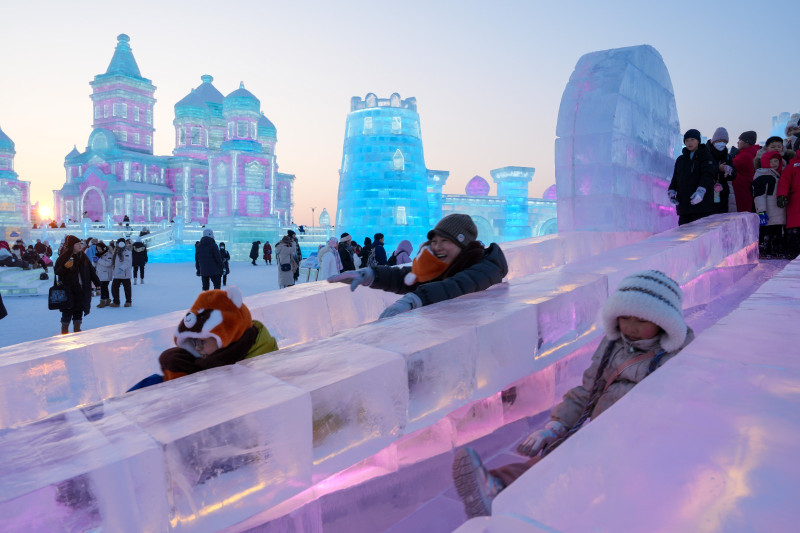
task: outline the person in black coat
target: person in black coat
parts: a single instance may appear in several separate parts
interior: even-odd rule
[[[66,235],[64,243],[63,252],[59,255],[54,266],[54,273],[60,280],[71,296],[71,305],[61,310],[61,334],[67,334],[69,330],[69,324],[72,320],[74,333],[81,331],[82,317],[90,313],[92,296],[92,283],[97,286],[101,284],[89,259],[83,252],[83,245],[79,239],[72,235]]]
[[[350,243],[351,239],[350,233],[346,233],[341,234],[340,241],[338,247],[340,258],[342,265],[342,272],[348,271],[352,271],[356,270],[353,258],[353,250]]]
[[[701,136],[699,130],[691,129],[684,134],[684,141],[685,147],[682,154],[677,158],[672,179],[668,189],[670,201],[677,206],[677,213],[679,217],[679,225],[687,224],[709,215],[713,214],[714,198],[713,191],[714,181],[718,168],[706,145],[701,143]]]
[[[213,283],[214,289],[220,289],[223,266],[223,261],[218,247],[214,239],[213,230],[206,228],[197,248],[197,265],[202,281],[202,291],[209,290],[209,280]]]
[[[227,276],[229,275],[230,271],[229,263],[230,259],[230,253],[226,250],[226,246],[224,242],[221,242],[219,245],[220,255],[222,259],[223,263],[222,268],[222,286],[225,287],[227,283]]]
[[[145,266],[148,261],[147,246],[142,241],[141,237],[140,235],[132,245],[132,257],[133,275],[134,285],[138,284],[137,275],[140,274],[142,284],[144,284]]]
[[[258,259],[259,255],[261,241],[253,241],[249,255],[252,261],[251,265],[257,266],[256,260]]]
[[[732,157],[729,153],[727,146],[729,140],[727,130],[720,126],[715,132],[712,138],[706,144],[710,154],[714,161],[717,171],[714,177],[713,200],[713,213],[727,213],[730,198],[731,182],[736,178],[737,174],[732,161]]]
[[[374,238],[373,245],[375,265],[368,265],[371,266],[387,266],[387,255],[384,246],[384,235],[381,233],[375,233]]]
[[[484,290],[494,284],[500,283],[508,272],[508,265],[501,249],[495,242],[485,249],[477,239],[478,229],[468,214],[452,214],[443,218],[427,235],[429,241],[422,246],[428,246],[438,260],[448,264],[443,272],[433,279],[421,283],[409,281],[408,275],[412,272],[412,267],[395,268],[390,266],[368,267],[352,272],[344,272],[327,280],[331,282],[349,283],[352,291],[360,285],[404,295],[401,299],[385,309],[380,318],[388,317],[423,306],[432,304],[467,294]]]

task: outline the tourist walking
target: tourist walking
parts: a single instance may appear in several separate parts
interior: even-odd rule
[[[230,253],[226,250],[226,246],[224,242],[221,242],[219,245],[220,254],[223,263],[222,268],[222,285],[224,288],[227,284],[227,278],[230,271],[229,265],[230,259]]]
[[[111,303],[109,288],[109,284],[113,278],[113,250],[107,246],[103,242],[99,242],[96,246],[96,274],[100,282],[100,301],[97,307],[102,308],[109,306]]]
[[[259,256],[259,253],[261,241],[253,241],[249,255],[251,259],[251,263],[253,266],[257,266],[256,262]]]
[[[291,236],[287,233],[275,246],[276,261],[279,266],[278,275],[279,288],[283,288],[295,285],[295,271],[298,270],[298,262],[295,243]]]
[[[137,273],[139,276],[142,284],[144,284],[145,266],[148,261],[147,246],[142,241],[142,237],[138,236],[132,246],[132,253],[133,275],[134,285],[138,284],[137,277]]]
[[[318,257],[320,265],[320,272],[319,279],[325,279],[338,274],[341,272],[342,265],[338,250],[338,241],[335,237],[331,237],[318,253]]]
[[[80,332],[83,316],[88,315],[91,309],[92,283],[100,286],[100,282],[88,258],[83,252],[83,246],[79,239],[72,235],[66,235],[64,243],[64,250],[58,257],[54,266],[54,273],[59,279],[70,296],[67,307],[61,309],[61,334],[68,334],[70,321],[73,325],[73,332]]]
[[[265,242],[263,246],[263,259],[266,263],[267,264],[271,264],[272,258],[272,247],[270,243],[269,242]]]
[[[211,229],[207,228],[203,230],[203,235],[197,247],[197,268],[202,280],[202,291],[209,290],[210,282],[213,283],[214,289],[220,289],[221,285],[222,265],[223,264],[218,245],[214,239],[214,235]]]
[[[119,238],[116,243],[116,247],[113,254],[113,280],[111,286],[111,293],[113,300],[108,307],[120,307],[120,286],[124,288],[125,300],[124,307],[131,307],[132,303],[132,296],[131,281],[133,268],[132,257],[132,253],[126,245],[125,239]]]

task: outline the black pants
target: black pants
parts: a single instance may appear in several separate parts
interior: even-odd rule
[[[120,303],[119,288],[121,284],[123,286],[126,300],[126,303],[131,301],[131,279],[114,279],[112,283],[111,291],[113,298],[114,303]]]
[[[72,308],[74,309],[62,310],[61,313],[61,324],[68,324],[72,321],[82,321],[83,312],[82,308]]]
[[[227,282],[227,278],[228,274],[226,272],[222,277],[222,285],[225,286],[226,286]]]
[[[110,281],[101,281],[100,284],[101,295],[101,299],[105,300],[109,300],[110,299],[109,290],[109,285]]]
[[[759,226],[759,243],[760,255],[770,257],[782,256],[785,252],[784,226],[780,225]]]
[[[690,223],[710,215],[712,213],[693,213],[687,214],[679,215],[679,226]]]
[[[221,279],[220,274],[215,276],[202,276],[202,290],[204,291],[209,290],[209,281],[213,282],[214,289],[220,289]]]
[[[143,281],[144,277],[145,269],[145,265],[141,265],[141,266],[134,265],[133,268],[133,278],[137,280],[137,272],[140,272],[140,277]]]
[[[786,249],[787,259],[793,260],[800,255],[800,227],[786,228]]]

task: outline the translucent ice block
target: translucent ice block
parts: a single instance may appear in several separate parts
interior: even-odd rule
[[[52,531],[161,531],[166,529],[168,510],[166,499],[163,453],[161,447],[137,426],[110,407],[96,404],[82,409],[73,409],[28,425],[0,431],[0,528],[7,532]]]
[[[348,341],[332,339],[310,343],[245,361],[240,364],[255,371],[269,374],[310,393],[313,413],[314,471],[315,479],[326,477],[352,465],[385,447],[405,431],[408,403],[408,387],[404,360],[398,354],[370,346],[355,344]]]
[[[210,370],[111,399],[108,403],[148,433],[163,451],[163,467],[166,472],[166,494],[170,525],[183,531],[211,531],[234,524],[297,493],[311,484],[311,403],[308,393],[271,377],[238,365],[234,365]]]

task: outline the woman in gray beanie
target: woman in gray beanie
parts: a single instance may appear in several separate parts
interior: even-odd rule
[[[467,294],[484,290],[494,284],[500,283],[509,270],[501,248],[493,242],[487,249],[477,240],[478,230],[470,216],[465,214],[450,214],[440,220],[434,228],[428,232],[426,242],[422,245],[412,266],[396,268],[388,266],[369,267],[347,272],[328,278],[329,282],[349,283],[353,291],[360,285],[404,295],[396,302],[385,309],[379,318],[385,318],[410,310]]]

